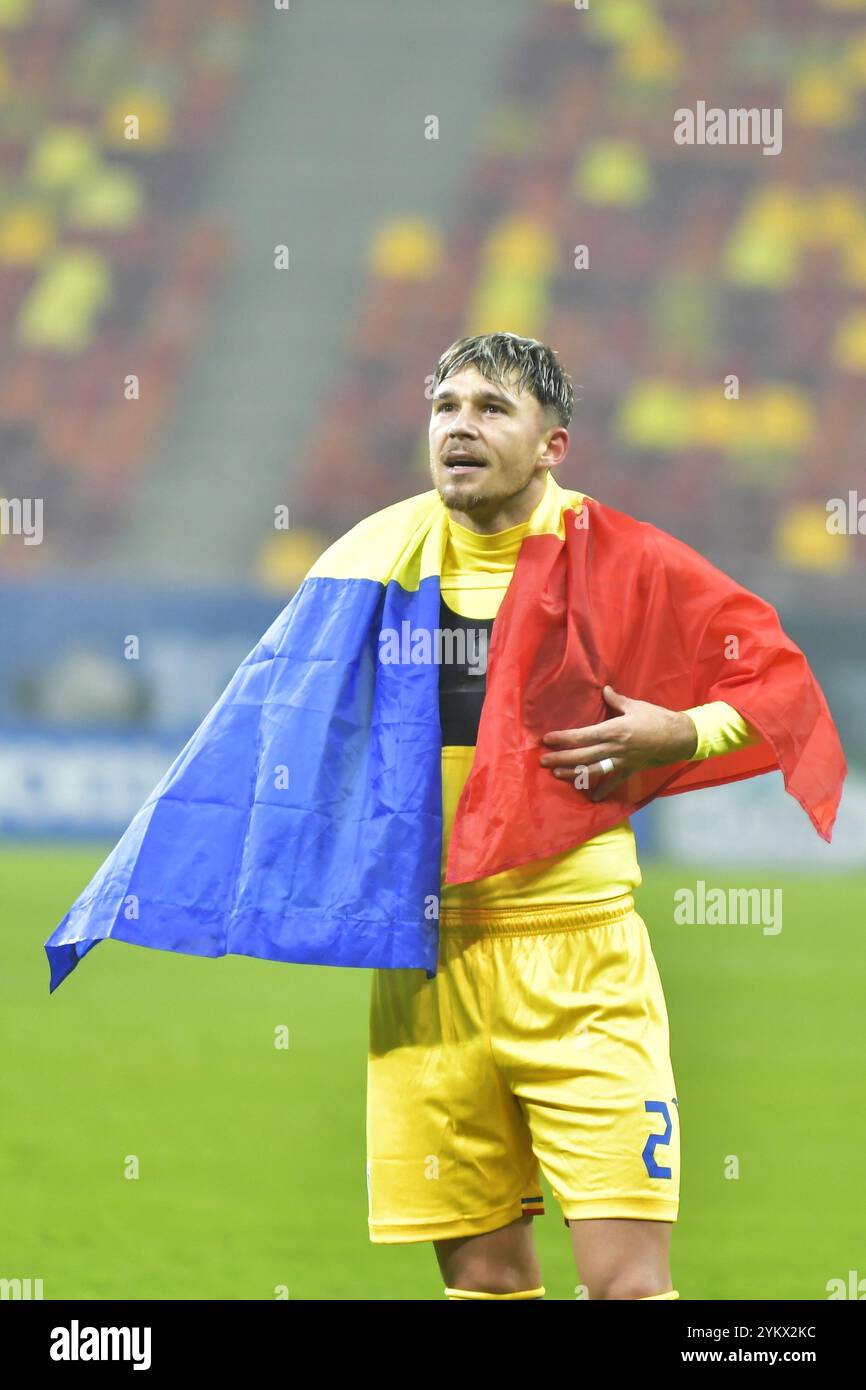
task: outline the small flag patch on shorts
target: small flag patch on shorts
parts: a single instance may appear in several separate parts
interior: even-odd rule
[[[539,1195],[530,1197],[525,1197],[521,1198],[523,1214],[540,1215],[545,1215],[543,1195]]]

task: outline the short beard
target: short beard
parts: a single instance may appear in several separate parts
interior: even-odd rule
[[[458,490],[449,485],[439,494],[443,504],[450,510],[470,511],[497,499],[489,499],[480,493],[476,492],[458,494]]]

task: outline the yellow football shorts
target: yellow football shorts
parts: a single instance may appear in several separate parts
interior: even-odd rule
[[[430,981],[423,970],[383,969],[373,971],[367,1097],[367,1176],[370,1239],[381,1244],[472,1236],[497,1229],[527,1214],[544,1214],[539,1170],[544,1173],[566,1219],[625,1217],[676,1221],[679,1195],[679,1126],[665,1000],[647,931],[630,895],[588,905],[441,916],[438,974]]]

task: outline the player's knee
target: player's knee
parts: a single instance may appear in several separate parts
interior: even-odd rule
[[[651,1270],[633,1270],[616,1273],[589,1285],[589,1300],[638,1300],[669,1291],[673,1288],[670,1277]]]
[[[509,1295],[536,1288],[541,1285],[541,1273],[531,1234],[532,1217],[524,1217],[501,1229],[470,1238],[435,1242],[434,1246],[441,1273],[448,1287],[486,1294]]]
[[[454,1272],[453,1276],[448,1279],[448,1283],[451,1288],[489,1294],[513,1294],[534,1288],[541,1282],[537,1271],[527,1271],[508,1265],[491,1268],[489,1264],[474,1264],[468,1261],[465,1266]]]

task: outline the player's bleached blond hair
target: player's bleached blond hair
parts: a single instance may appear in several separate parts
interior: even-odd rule
[[[497,332],[457,340],[440,357],[433,379],[434,391],[446,377],[473,365],[486,379],[504,385],[515,369],[520,374],[516,384],[518,391],[529,390],[543,406],[552,412],[561,426],[567,428],[572,418],[574,403],[574,387],[570,376],[561,365],[554,350],[539,341],[505,332]]]

